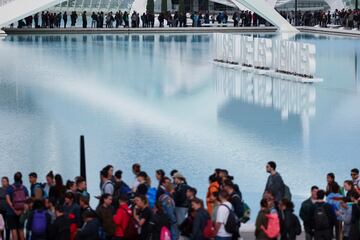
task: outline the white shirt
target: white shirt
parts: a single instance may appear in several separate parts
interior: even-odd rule
[[[218,206],[216,217],[216,223],[221,223],[221,225],[217,234],[217,236],[222,237],[231,237],[232,235],[225,230],[225,227],[224,227],[227,221],[229,214],[229,209],[226,207],[221,205],[225,205],[227,206],[231,209],[233,208],[231,203],[227,201]]]

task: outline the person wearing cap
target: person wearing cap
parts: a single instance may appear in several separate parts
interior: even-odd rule
[[[187,200],[186,193],[189,188],[190,187],[186,184],[186,180],[184,176],[179,172],[178,172],[173,175],[173,178],[176,185],[174,193],[175,209],[176,216],[177,220],[177,224],[180,225],[185,220],[187,212],[188,212],[189,204]]]
[[[62,205],[57,205],[55,208],[55,212],[56,218],[53,224],[51,224],[50,229],[49,239],[56,240],[69,240],[70,238],[70,220],[68,216],[64,213],[64,206]]]

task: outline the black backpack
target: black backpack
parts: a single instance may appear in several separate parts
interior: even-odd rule
[[[293,225],[294,229],[294,233],[298,236],[299,235],[301,235],[302,231],[301,225],[299,220],[297,216],[296,215],[292,213],[291,215],[292,221],[291,221]]]
[[[320,205],[316,205],[315,209],[314,214],[315,230],[325,230],[331,228],[330,224],[329,217],[326,212],[326,210],[324,204]]]
[[[236,215],[227,205],[223,204],[221,204],[221,206],[225,206],[228,209],[229,213],[228,217],[224,226],[224,227],[226,231],[227,232],[234,235],[238,234],[239,230],[239,221]]]

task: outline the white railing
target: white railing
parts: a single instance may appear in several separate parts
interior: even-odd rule
[[[0,0],[0,7],[1,7],[6,4],[15,0]]]

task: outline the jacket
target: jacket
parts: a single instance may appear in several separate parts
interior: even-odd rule
[[[113,215],[114,211],[112,206],[106,207],[100,204],[96,210],[96,213],[98,216],[101,222],[101,224],[106,235],[107,236],[113,236],[115,232],[115,224],[113,221]]]
[[[301,232],[301,226],[299,221],[297,217],[293,214],[293,210],[289,209],[284,210],[286,211],[280,211],[280,224],[281,236],[281,240],[295,240],[297,235],[297,231]]]
[[[303,222],[305,230],[308,233],[313,233],[314,229],[314,221],[313,217],[314,213],[315,204],[313,203],[311,197],[303,202],[301,206],[299,215]]]
[[[210,201],[210,197],[214,192],[218,192],[220,187],[219,183],[216,181],[214,182],[209,185],[206,197],[207,210],[208,210],[209,215],[212,215],[213,211],[213,206],[215,204]]]
[[[189,187],[188,185],[184,183],[181,183],[176,186],[174,196],[175,206],[177,207],[188,208],[188,205],[186,196],[186,192]]]
[[[95,218],[86,223],[84,223],[83,227],[78,231],[76,236],[76,240],[99,240],[99,233],[100,223],[98,219]]]
[[[282,178],[278,172],[277,172],[273,175],[269,175],[268,179],[266,184],[265,191],[272,193],[272,194],[277,202],[278,202],[283,198],[285,190],[285,185]]]
[[[205,227],[207,223],[207,220],[210,219],[208,212],[203,208],[201,208],[196,211],[195,216],[193,223],[193,225],[191,237],[192,240],[204,240],[203,232]]]
[[[48,239],[57,240],[69,240],[70,238],[70,220],[68,216],[69,215],[64,214],[63,216],[57,217],[53,224],[50,227],[50,238]]]
[[[128,226],[131,215],[132,217],[131,211],[128,206],[127,204],[124,204],[120,205],[116,212],[116,213],[113,217],[113,221],[115,224],[115,232],[114,236],[117,237],[124,237],[125,231]]]
[[[268,224],[268,220],[266,216],[268,214],[268,210],[260,210],[257,216],[255,226],[255,234],[256,240],[267,240],[269,239],[265,233],[261,228],[261,226],[267,226]]]

